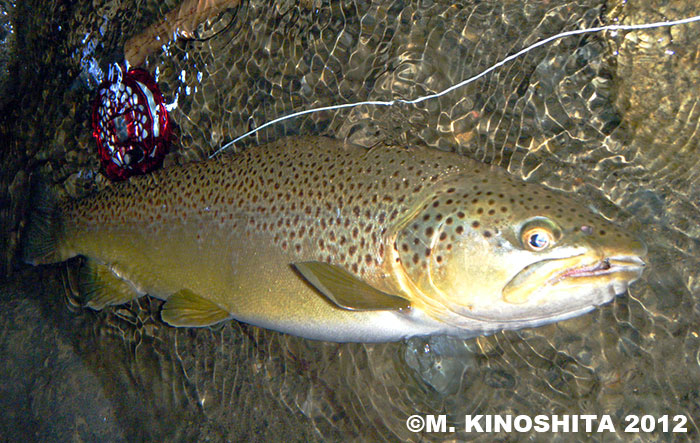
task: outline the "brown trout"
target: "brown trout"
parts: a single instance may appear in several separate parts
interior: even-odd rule
[[[160,171],[122,183],[90,197],[60,204],[35,214],[26,234],[25,261],[34,264],[57,262],[79,255],[87,258],[80,284],[90,308],[99,309],[147,294],[165,300],[161,318],[171,326],[205,326],[231,319],[312,339],[365,342],[393,341],[417,335],[446,334],[465,338],[504,330],[538,326],[579,315],[622,294],[642,273],[646,251],[644,244],[571,198],[508,175],[502,170],[454,154],[431,150],[379,146],[369,150],[325,137],[288,138],[238,154]]]

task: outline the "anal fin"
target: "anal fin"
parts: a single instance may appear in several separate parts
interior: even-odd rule
[[[295,267],[308,282],[340,308],[348,310],[366,311],[389,310],[397,311],[410,308],[410,302],[404,298],[385,293],[373,287],[341,267],[317,261],[294,263]]]
[[[137,292],[131,283],[115,274],[107,265],[101,264],[93,260],[88,260],[80,270],[79,283],[80,295],[86,299],[86,306],[96,310],[101,310],[106,306],[122,304],[140,297],[144,294]]]
[[[173,326],[180,327],[203,327],[212,325],[231,318],[231,314],[225,311],[212,302],[202,297],[187,289],[183,289],[170,296],[163,306],[161,313],[161,317],[163,321]]]

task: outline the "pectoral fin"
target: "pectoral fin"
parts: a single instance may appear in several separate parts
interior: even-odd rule
[[[137,291],[129,281],[122,278],[117,275],[106,265],[97,263],[93,260],[88,260],[80,270],[79,281],[79,286],[80,294],[86,299],[86,306],[96,310],[100,310],[107,306],[125,303],[140,297],[143,295]]]
[[[203,327],[212,325],[231,318],[231,315],[212,302],[198,295],[187,289],[183,289],[170,296],[165,303],[161,312],[161,319],[172,326],[181,327]]]
[[[368,311],[379,310],[398,310],[410,308],[410,302],[403,298],[385,293],[372,287],[344,269],[330,264],[314,261],[293,264],[296,268],[307,281],[330,300],[339,307],[348,310]]]

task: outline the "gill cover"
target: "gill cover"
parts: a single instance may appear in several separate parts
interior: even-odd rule
[[[397,274],[404,276],[403,289],[412,294],[411,299],[420,299],[422,307],[435,317],[442,318],[445,311],[458,311],[473,309],[476,298],[482,293],[490,293],[502,289],[495,284],[505,276],[484,274],[484,269],[498,269],[497,259],[488,241],[478,229],[479,223],[474,223],[467,214],[462,200],[458,197],[456,188],[447,186],[423,203],[419,209],[397,229],[394,244],[396,258]],[[496,233],[487,233],[490,237]]]

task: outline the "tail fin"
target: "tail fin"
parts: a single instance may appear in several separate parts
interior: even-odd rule
[[[38,183],[33,187],[31,200],[33,208],[30,214],[28,225],[23,234],[22,248],[23,260],[27,263],[34,265],[62,261],[57,252],[57,236],[60,226],[60,218],[56,198],[47,184]]]

